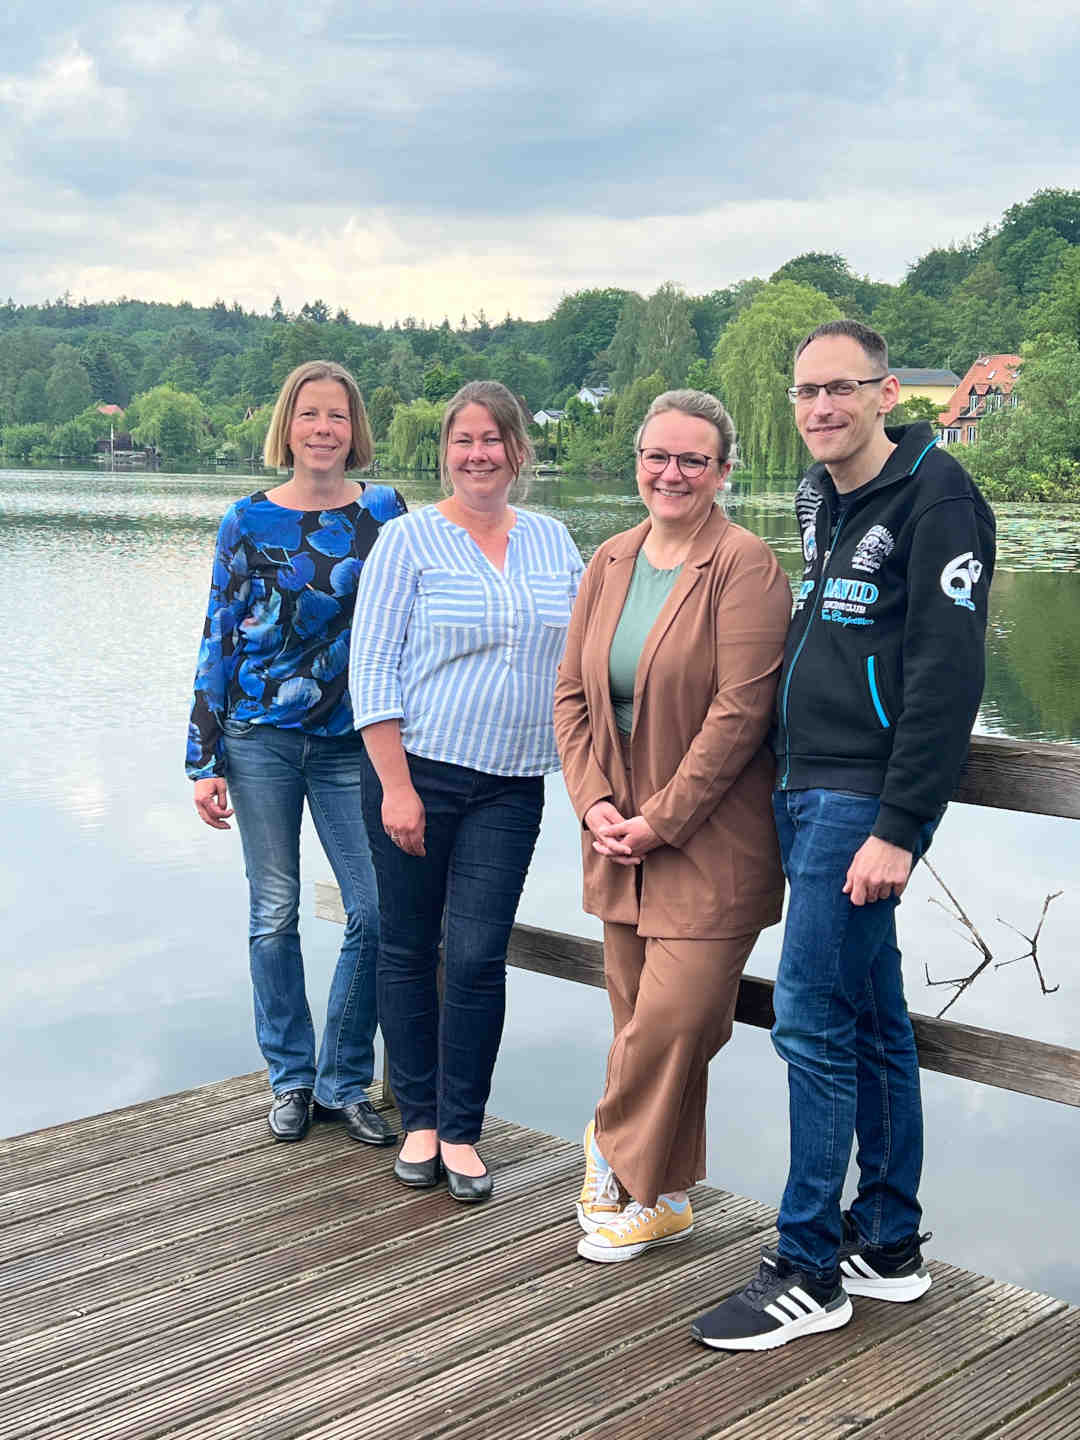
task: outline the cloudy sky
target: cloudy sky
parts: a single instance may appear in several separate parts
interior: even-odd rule
[[[777,0],[754,3],[616,0],[339,0],[317,5],[240,0],[205,5],[9,0],[0,22],[0,293],[28,303],[70,291],[75,298],[233,299],[264,312],[277,292],[289,309],[317,296],[365,321],[469,315],[544,317],[563,293],[587,286],[621,285],[647,292],[669,278],[697,294],[773,268],[804,250],[840,250],[857,271],[894,282],[922,251],[969,235],[1042,186],[1080,187],[1076,78],[1080,71],[1080,33],[1075,0],[1029,0],[1019,15],[1010,8]]]

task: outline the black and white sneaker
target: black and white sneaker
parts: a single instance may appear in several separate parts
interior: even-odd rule
[[[750,1284],[695,1321],[691,1327],[692,1335],[706,1345],[727,1350],[764,1350],[778,1347],[800,1336],[841,1327],[853,1317],[851,1302],[839,1281],[829,1290],[811,1279],[777,1253],[764,1248],[758,1274]]]
[[[839,1257],[841,1281],[848,1294],[901,1303],[917,1300],[930,1286],[933,1280],[921,1256],[920,1245],[931,1238],[931,1232],[914,1235],[910,1240],[891,1247],[872,1247],[863,1242],[849,1212],[843,1212],[844,1235]]]

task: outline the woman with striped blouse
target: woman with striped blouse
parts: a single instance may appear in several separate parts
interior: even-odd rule
[[[541,822],[544,775],[559,768],[552,723],[553,686],[583,565],[567,529],[554,519],[514,507],[508,500],[530,455],[525,416],[513,395],[497,381],[467,383],[448,404],[441,429],[440,464],[446,498],[388,526],[360,575],[351,649],[350,682],[355,726],[362,731],[368,759],[362,796],[379,888],[381,931],[377,971],[380,1020],[405,1134],[394,1173],[406,1186],[433,1187],[445,1172],[451,1196],[464,1202],[487,1199],[493,1178],[476,1151],[503,1024],[507,942]],[[435,972],[445,907],[444,978],[441,1013]]]

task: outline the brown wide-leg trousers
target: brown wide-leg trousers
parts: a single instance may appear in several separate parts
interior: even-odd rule
[[[605,1089],[594,1116],[597,1146],[632,1198],[651,1207],[659,1194],[687,1189],[706,1174],[705,1116],[708,1062],[730,1037],[740,977],[758,932],[732,938],[695,940],[642,938],[631,925],[604,923],[604,967],[615,1032],[608,1059]]]

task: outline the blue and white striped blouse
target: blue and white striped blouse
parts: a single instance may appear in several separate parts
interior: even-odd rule
[[[466,532],[432,505],[399,519],[381,533],[361,572],[353,621],[349,681],[356,729],[395,717],[401,720],[402,744],[408,753],[493,774],[523,776],[543,774],[560,768],[552,726],[553,694],[571,609],[584,568],[566,526],[552,518],[520,509],[509,533],[504,570],[501,574]]]

